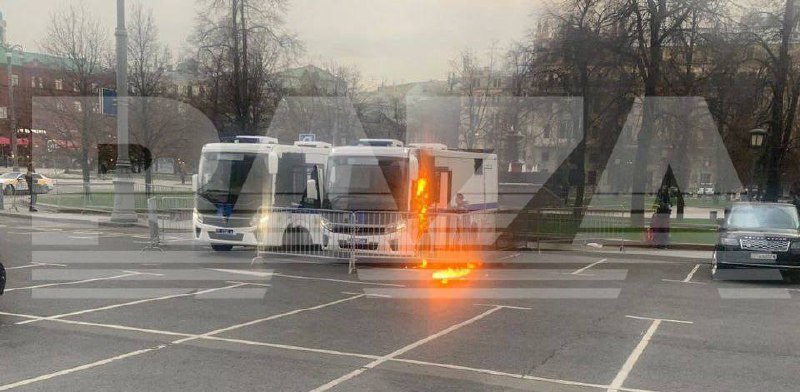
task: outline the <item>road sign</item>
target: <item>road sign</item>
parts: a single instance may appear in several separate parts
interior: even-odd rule
[[[315,134],[300,134],[299,137],[299,141],[304,142],[312,142],[316,141],[316,138]]]
[[[116,90],[111,89],[101,88],[100,91],[100,103],[101,113],[105,115],[112,116],[116,116],[117,112],[117,107]]]

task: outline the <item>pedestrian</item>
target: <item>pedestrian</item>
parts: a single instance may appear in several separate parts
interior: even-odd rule
[[[657,248],[663,249],[667,247],[669,243],[670,222],[671,208],[670,194],[669,189],[666,185],[662,185],[656,196],[655,211],[651,219],[651,223],[650,227],[652,234],[652,244]]]
[[[32,163],[29,163],[27,167],[27,171],[25,175],[25,180],[28,186],[30,196],[30,200],[29,211],[31,212],[35,212],[39,211],[35,208],[36,200],[36,185],[34,177],[35,172]]]
[[[182,161],[178,163],[178,170],[182,186],[183,185],[185,185],[186,175],[186,169],[185,165]]]

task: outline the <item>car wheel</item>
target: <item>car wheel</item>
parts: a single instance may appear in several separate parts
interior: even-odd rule
[[[14,192],[14,187],[10,185],[7,185],[4,189],[3,191],[4,195],[12,195]]]
[[[232,250],[233,246],[234,245],[211,245],[211,246],[214,251],[221,252],[227,252]]]

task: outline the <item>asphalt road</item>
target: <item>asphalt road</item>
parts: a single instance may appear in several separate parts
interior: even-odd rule
[[[441,391],[591,391],[598,390],[701,391],[797,390],[800,346],[800,287],[777,281],[711,281],[708,264],[549,254],[493,253],[465,280],[443,284],[429,280],[430,270],[388,266],[362,266],[356,275],[348,275],[345,265],[309,259],[289,259],[276,256],[251,264],[253,251],[214,253],[179,237],[171,237],[165,252],[139,252],[147,241],[146,229],[86,227],[82,225],[0,218],[0,257],[9,270],[8,291],[0,300],[0,390],[39,391],[142,390],[165,391],[269,390],[274,391]]]

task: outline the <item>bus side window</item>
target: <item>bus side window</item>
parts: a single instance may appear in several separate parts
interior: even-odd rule
[[[477,175],[483,175],[483,166],[484,160],[479,158],[475,158],[477,159],[474,159],[474,174]]]

